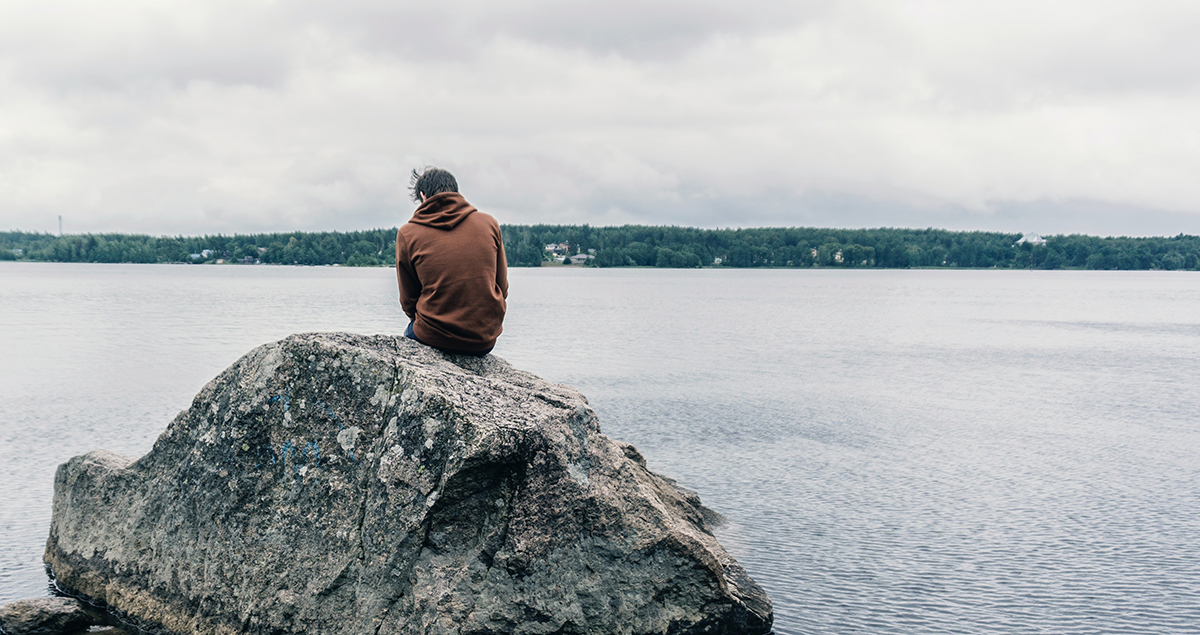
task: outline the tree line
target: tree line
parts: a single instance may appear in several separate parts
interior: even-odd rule
[[[82,234],[58,236],[46,233],[0,232],[0,259],[62,262],[121,263],[250,263],[316,265],[375,266],[394,263],[395,228],[349,232],[302,232],[196,236],[153,236],[133,234]]]
[[[504,225],[502,229],[509,266],[540,266],[568,254],[584,254],[587,267],[802,267],[903,268],[911,267],[1142,270],[1200,270],[1200,237],[1181,234],[1173,237],[1099,237],[1076,234],[1049,236],[1043,242],[1023,241],[1018,233],[885,228],[866,229],[784,228],[706,229],[666,226]],[[59,236],[46,233],[0,232],[0,260],[109,263],[246,263],[362,266],[393,264],[395,228],[347,232],[298,232],[176,237],[129,234],[82,234]]]

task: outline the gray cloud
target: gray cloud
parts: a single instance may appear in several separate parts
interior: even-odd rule
[[[1069,2],[1058,3],[866,2],[629,2],[404,3],[232,2],[180,0],[174,3],[19,3],[0,26],[0,226],[49,229],[60,212],[76,230],[194,232],[353,228],[396,224],[412,210],[404,192],[409,168],[432,163],[457,171],[467,195],[508,222],[672,223],[711,226],[785,225],[906,226],[1127,233],[1195,231],[1200,205],[1198,135],[1200,48],[1189,35],[1200,27],[1200,11],[1189,3]]]
[[[647,60],[676,57],[718,35],[750,36],[766,31],[786,29],[827,11],[834,4],[829,0],[782,2],[749,1],[734,4],[725,0],[628,0],[563,2],[552,0],[517,0],[501,3],[484,0],[464,0],[438,3],[353,0],[334,5],[326,2],[310,1],[281,6],[282,19],[289,23],[338,33],[349,37],[366,50],[383,51],[414,59],[465,59],[477,54],[496,38],[513,38],[558,49],[582,51],[596,55],[618,55],[632,59]]]
[[[187,6],[131,2],[95,3],[50,0],[46,2],[25,2],[6,12],[6,22],[0,27],[0,51],[16,79],[29,86],[62,91],[97,90],[123,92],[152,88],[183,89],[191,82],[202,81],[226,84],[257,84],[275,87],[285,76],[294,52],[290,45],[297,35],[270,28],[271,13],[255,3],[217,2]]]

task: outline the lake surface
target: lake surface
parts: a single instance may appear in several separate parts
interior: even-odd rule
[[[777,633],[1193,633],[1200,629],[1200,274],[1181,272],[722,270],[599,270],[555,268],[511,271],[510,312],[496,354],[543,377],[576,386],[589,396],[607,435],[636,444],[655,470],[680,480],[730,519],[717,536],[773,598]],[[400,333],[404,325],[391,269],[0,263],[0,603],[47,593],[40,557],[48,527],[54,468],[69,457],[97,448],[140,456],[203,384],[254,346],[301,331]]]

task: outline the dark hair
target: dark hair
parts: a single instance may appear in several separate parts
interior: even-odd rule
[[[410,181],[410,191],[413,200],[418,203],[422,202],[421,195],[424,194],[427,198],[439,193],[450,192],[458,192],[458,186],[455,177],[446,170],[430,166],[426,166],[420,174],[416,169],[412,170]]]

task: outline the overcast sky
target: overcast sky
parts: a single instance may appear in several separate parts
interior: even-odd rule
[[[1200,232],[1200,1],[835,1],[490,0],[399,2],[394,0],[284,1],[234,0],[0,0],[0,230],[55,231],[61,214],[66,232],[111,231],[175,234],[391,227],[408,219],[414,206],[407,198],[408,171],[428,163],[453,170],[467,199],[505,223],[667,224],[697,226],[934,227],[1056,233],[1163,235]]]

